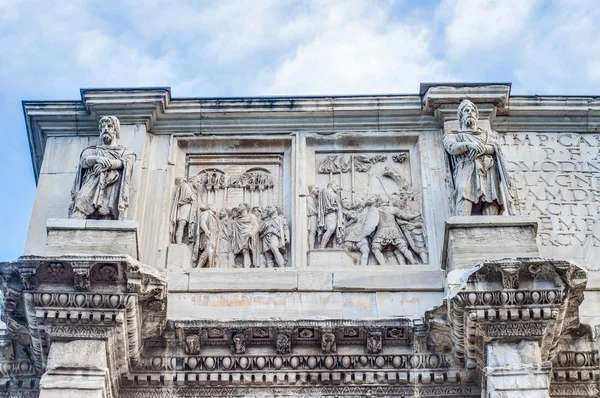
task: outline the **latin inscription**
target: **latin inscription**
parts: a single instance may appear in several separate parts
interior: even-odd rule
[[[600,247],[600,226],[598,221],[600,213],[600,134],[559,133],[553,134],[519,133],[500,134],[500,139],[507,161],[507,168],[513,180],[516,210],[519,214],[539,217],[539,242],[542,247]]]

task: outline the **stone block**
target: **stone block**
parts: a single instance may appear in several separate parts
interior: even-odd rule
[[[444,236],[444,242],[442,254],[442,269],[449,271],[456,269],[467,269],[487,260],[498,260],[504,258],[524,257],[529,258],[540,256],[536,241],[537,227],[537,222],[534,217],[520,216],[455,216],[447,219]]]
[[[137,227],[136,223],[128,220],[123,221],[113,220],[109,221],[87,220],[48,219],[46,226],[47,230],[47,240],[44,255],[48,256],[67,255],[129,255],[138,260],[138,250]]]
[[[168,248],[167,255],[167,269],[171,270],[174,269],[181,269],[185,267],[188,267],[191,262],[192,254],[192,249],[186,244],[170,244]]]
[[[428,310],[434,307],[441,305],[443,301],[444,295],[444,291],[414,292],[385,292],[381,291],[375,293],[377,302],[377,309],[379,318],[393,318],[414,316],[416,314],[423,314]]]
[[[107,368],[107,360],[105,342],[98,340],[76,340],[69,342],[62,342],[58,341],[52,343],[47,362],[47,369],[69,368],[98,369],[98,370]]]
[[[40,379],[40,398],[82,397],[99,398],[105,397],[110,388],[110,380],[108,376],[108,370],[106,342],[98,340],[77,340],[69,342],[56,341],[51,345],[45,374]]]
[[[189,272],[180,270],[167,270],[166,272],[168,280],[168,285],[169,291],[179,291],[184,292],[188,291],[189,285]]]
[[[297,275],[296,270],[287,268],[274,268],[270,269],[194,269],[188,270],[189,274],[189,291],[199,292],[202,291],[208,292],[231,291],[293,291],[297,289]]]
[[[342,293],[342,313],[343,319],[378,319],[377,310],[377,302],[375,293]]]
[[[297,289],[300,291],[331,291],[333,288],[333,273],[329,271],[309,271],[299,270],[297,273]]]
[[[407,267],[398,266],[388,267],[376,267],[370,266],[363,267],[356,271],[333,271],[333,290],[340,290],[367,291],[380,291],[384,290],[393,291],[397,291],[401,290],[406,291],[422,290],[439,291],[443,290],[443,284],[444,276],[442,270],[423,270],[419,266]]]
[[[216,321],[251,320],[286,320],[309,319],[342,319],[343,315],[342,293],[330,292],[310,292],[305,293],[295,292],[264,292],[246,293],[242,292],[220,293],[178,293],[174,292],[169,294],[167,310],[168,318],[176,320],[189,320],[208,319]]]
[[[350,268],[356,268],[356,263],[354,259],[348,251],[341,249],[317,249],[308,251],[308,266],[312,268],[321,269]]]

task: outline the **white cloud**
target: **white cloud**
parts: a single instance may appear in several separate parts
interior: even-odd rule
[[[311,33],[309,39],[302,42],[278,64],[264,72],[257,83],[269,94],[341,94],[417,92],[421,81],[442,80],[453,80],[443,69],[443,62],[435,58],[430,51],[431,34],[425,24],[410,24],[390,20],[389,4],[363,1],[314,3],[308,27]]]
[[[453,8],[447,4],[443,5],[444,10],[450,14],[450,21],[446,27],[446,34],[448,50],[447,57],[460,57],[466,54],[477,56],[473,51],[491,49],[517,38],[527,26],[527,23],[538,3],[538,0],[505,0],[501,1],[493,0],[452,0]]]

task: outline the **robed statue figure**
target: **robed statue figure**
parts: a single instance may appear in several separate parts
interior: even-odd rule
[[[72,191],[72,203],[69,210],[70,218],[81,219],[93,219],[122,220],[129,203],[129,194],[131,177],[136,156],[134,152],[118,144],[120,136],[120,122],[115,116],[104,116],[99,120],[99,125],[101,145],[87,147],[81,154],[76,177]]]
[[[506,208],[510,216],[514,214],[509,193],[509,182],[501,149],[493,131],[477,128],[477,122],[479,115],[478,110],[474,103],[468,100],[463,100],[458,107],[457,115],[459,123],[459,130],[446,132],[443,138],[443,144],[450,157],[455,189],[455,207],[456,215],[462,216],[477,215],[500,215]]]

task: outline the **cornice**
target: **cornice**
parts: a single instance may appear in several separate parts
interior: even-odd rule
[[[462,98],[470,98],[483,108],[493,106],[494,119],[491,124],[497,131],[574,132],[597,132],[600,127],[600,99],[595,97],[537,96],[533,97],[521,96],[510,97],[510,84],[426,84],[421,95],[370,95],[348,96],[207,98],[171,98],[170,88],[81,89],[81,100],[67,101],[22,101],[35,176],[39,174],[47,138],[54,136],[95,136],[97,132],[97,121],[100,116],[111,114],[117,116],[123,124],[144,124],[151,134],[187,134],[206,135],[229,134],[285,134],[303,132],[329,134],[340,132],[421,131],[434,131],[441,128],[440,113],[451,115]]]

